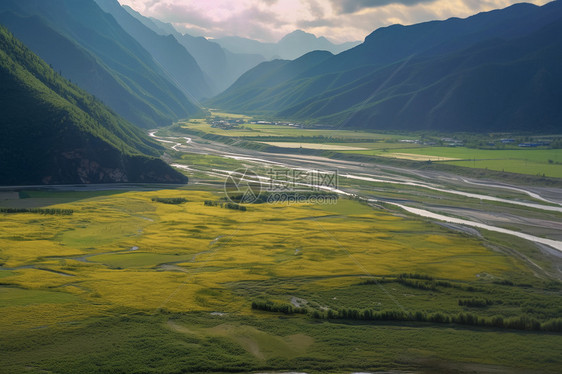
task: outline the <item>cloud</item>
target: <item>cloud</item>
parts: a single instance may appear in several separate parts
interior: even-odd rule
[[[375,8],[379,8],[387,6],[396,4],[408,6],[413,6],[422,3],[430,2],[434,2],[437,0],[330,0],[334,9],[341,14],[347,14],[354,13],[360,11],[364,9]]]
[[[281,20],[276,13],[267,8],[276,4],[278,0],[261,0],[267,7],[261,7],[257,4],[245,7],[234,4],[218,6],[214,8],[209,8],[195,2],[190,3],[182,2],[157,2],[146,8],[146,12],[152,17],[169,22],[182,31],[195,31],[201,35],[213,37],[228,35],[238,35],[258,39],[269,39],[276,38],[275,33],[271,31],[284,26],[288,23]]]
[[[333,19],[323,19],[305,20],[301,20],[296,23],[298,29],[305,29],[321,27],[335,27],[339,26],[339,25],[337,20],[332,18]]]
[[[325,15],[325,10],[317,0],[305,0],[305,3],[307,6],[311,15],[316,19],[314,20],[322,19]]]
[[[235,35],[269,42],[276,41],[292,31],[299,29],[338,42],[362,40],[377,28],[397,23],[407,25],[426,21],[456,17],[464,18],[479,12],[506,7],[522,0],[235,0],[118,0],[123,4],[130,6],[144,15],[172,23],[181,32],[187,32],[195,36],[218,37]],[[543,5],[550,0],[526,0],[537,5]]]

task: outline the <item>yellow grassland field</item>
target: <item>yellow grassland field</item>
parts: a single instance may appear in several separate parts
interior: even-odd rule
[[[231,313],[252,313],[249,300],[228,286],[231,282],[264,281],[273,279],[310,278],[318,289],[328,289],[356,282],[358,277],[416,272],[440,278],[472,281],[482,272],[500,277],[507,272],[527,272],[526,268],[508,256],[490,250],[477,239],[468,237],[419,220],[401,217],[366,207],[355,201],[340,199],[336,205],[288,204],[249,205],[246,212],[203,205],[205,200],[216,200],[221,197],[210,192],[183,190],[164,190],[149,192],[128,192],[90,198],[52,206],[75,211],[72,216],[51,216],[35,214],[0,214],[0,283],[0,325],[4,329],[39,327],[103,314],[112,308],[124,307],[150,312],[162,310],[181,312],[218,310]],[[183,197],[189,201],[183,204],[172,205],[151,201],[155,198]]]

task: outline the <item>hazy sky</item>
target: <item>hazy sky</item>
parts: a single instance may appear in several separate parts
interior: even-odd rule
[[[454,17],[466,17],[479,12],[505,7],[522,1],[502,0],[119,0],[121,4],[128,5],[146,16],[154,17],[174,24],[179,31],[209,37],[216,37],[234,35],[265,41],[275,41],[298,28],[338,42],[360,40],[379,27],[397,23],[406,25],[430,20]],[[547,4],[550,0],[531,0],[527,2],[539,5]]]

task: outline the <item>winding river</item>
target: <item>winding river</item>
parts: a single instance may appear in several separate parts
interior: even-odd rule
[[[346,173],[341,176],[346,178],[376,183],[381,183],[417,187],[443,193],[456,195],[484,201],[491,201],[545,211],[562,213],[562,204],[547,199],[534,192],[529,191],[522,188],[495,184],[481,183],[469,181],[463,178],[464,183],[490,188],[496,188],[516,191],[527,195],[532,198],[553,205],[548,205],[511,199],[506,199],[488,195],[460,191],[450,188],[445,188],[423,183],[386,178],[377,178]],[[465,219],[451,217],[426,210],[408,206],[394,202],[384,201],[385,203],[398,207],[409,213],[414,215],[439,221],[462,225],[474,228],[483,229],[513,236],[548,246],[562,253],[562,241],[544,238],[537,236]],[[223,149],[220,153],[216,152],[218,156],[257,163],[281,166],[287,168],[295,168],[295,166],[286,163],[245,155],[226,152]],[[302,183],[296,183],[304,187],[312,187],[348,196],[356,196],[341,189]],[[179,138],[162,138],[155,136],[155,132],[150,132],[152,137],[162,142],[175,144],[174,151],[182,144],[169,140]],[[212,172],[203,171],[211,175],[224,177],[230,175],[232,171],[213,169]],[[246,177],[242,179],[248,182],[271,182],[271,177],[257,176],[257,180]],[[358,196],[363,199],[370,202],[383,202],[383,200],[379,200]],[[173,164],[172,166],[179,168],[191,169],[185,165]],[[187,140],[187,144],[192,142],[191,138],[181,138]],[[313,171],[313,169],[299,167],[302,170]],[[299,155],[291,155],[297,157]]]

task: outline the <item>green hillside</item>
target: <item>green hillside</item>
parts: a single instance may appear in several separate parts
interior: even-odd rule
[[[208,102],[211,107],[216,105],[231,111],[258,111],[262,112],[273,111],[290,103],[301,100],[306,93],[301,92],[296,80],[302,73],[334,56],[329,52],[323,51],[313,51],[293,61],[277,60],[262,63],[244,74],[227,90]],[[305,88],[312,87],[311,95],[318,92],[312,83],[304,82]]]
[[[179,183],[187,179],[156,157],[163,149],[150,139],[139,129],[117,116],[92,96],[63,78],[13,36],[8,30],[0,26],[0,106],[2,115],[0,119],[0,157],[3,161],[0,170],[0,185],[17,184],[109,183],[114,182],[162,182]]]
[[[214,41],[201,36],[196,37],[191,35],[178,32],[172,24],[163,22],[154,18],[149,18],[144,16],[126,5],[122,7],[132,16],[149,28],[160,35],[168,36],[171,35],[191,54],[210,81],[211,87],[216,89],[217,93],[223,91],[236,81],[242,74],[265,60],[263,56],[259,54],[251,54],[235,53],[223,48]]]
[[[64,76],[96,96],[116,112],[137,126],[152,128],[169,124],[174,120],[187,117],[199,111],[198,107],[190,101],[148,52],[108,14],[101,10],[93,0],[74,1],[70,0],[17,0],[0,1],[0,22],[8,28],[17,38]]]
[[[408,26],[397,25],[379,29],[368,36],[362,45],[340,54],[322,59],[312,66],[298,66],[297,61],[278,61],[261,64],[244,75],[225,92],[210,100],[209,105],[226,111],[268,115],[272,117],[308,123],[319,123],[342,127],[393,130],[486,131],[527,131],[530,125],[537,132],[558,132],[560,128],[562,109],[558,103],[562,101],[562,74],[558,66],[562,52],[562,2],[556,1],[542,7],[526,4],[521,4],[501,10],[480,14],[466,19],[453,19]],[[295,67],[295,73],[291,76],[278,73],[290,66]]]
[[[97,5],[104,11],[112,15],[119,25],[146,49],[163,68],[172,81],[177,84],[188,97],[192,96],[198,99],[205,97],[209,97],[219,92],[217,91],[212,91],[203,72],[191,54],[172,36],[159,35],[132,16],[121,6],[117,0],[95,0]]]
[[[540,132],[557,132],[562,119],[562,110],[557,103],[562,102],[562,76],[558,64],[562,56],[562,22],[557,22],[528,37],[511,42],[499,41],[485,42],[463,51],[429,59],[423,59],[405,63],[400,62],[381,69],[357,81],[282,110],[278,115],[297,119],[315,118],[321,122],[348,125],[361,128],[460,131],[527,131],[532,124],[534,130]]]

